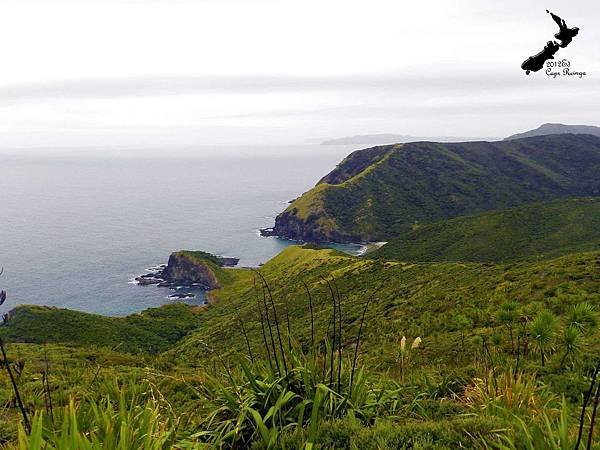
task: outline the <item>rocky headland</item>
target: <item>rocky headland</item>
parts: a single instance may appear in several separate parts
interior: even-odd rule
[[[136,277],[135,281],[140,285],[157,285],[158,287],[179,288],[185,287],[201,289],[206,291],[220,288],[219,273],[224,267],[234,267],[239,262],[239,258],[226,257],[213,255],[207,252],[182,250],[171,254],[167,263],[147,269],[148,273]],[[195,297],[193,293],[185,292],[176,292],[169,297],[179,299]]]
[[[600,196],[600,182],[597,175],[600,168],[600,137],[589,134],[549,134],[540,136],[491,142],[465,142],[455,143],[421,142],[380,146],[353,152],[311,189],[299,197],[277,216],[273,227],[261,230],[262,235],[309,242],[335,242],[340,243],[385,241],[411,231],[416,227],[458,217],[570,197]]]

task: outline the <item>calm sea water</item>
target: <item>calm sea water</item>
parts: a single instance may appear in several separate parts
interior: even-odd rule
[[[166,262],[170,252],[181,249],[200,249],[222,255],[239,257],[241,266],[255,266],[268,260],[291,243],[280,239],[260,237],[257,229],[272,225],[275,215],[285,208],[288,201],[307,191],[351,149],[336,147],[300,146],[280,149],[283,156],[253,156],[246,149],[245,156],[122,158],[96,157],[29,158],[0,157],[0,265],[5,267],[0,286],[8,292],[8,301],[0,309],[1,314],[19,304],[37,304],[50,305],[115,316],[124,315],[169,302],[169,289],[130,284],[129,280],[153,265]],[[204,300],[200,294],[192,303],[199,303]]]

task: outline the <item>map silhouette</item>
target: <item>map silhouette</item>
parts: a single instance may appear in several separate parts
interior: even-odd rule
[[[574,37],[578,34],[579,30],[577,27],[571,28],[568,27],[564,19],[553,13],[548,10],[545,10],[559,26],[559,32],[554,35],[555,38],[560,41],[560,45],[557,41],[548,41],[543,50],[536,54],[528,58],[521,64],[521,68],[525,71],[528,76],[532,72],[536,72],[543,68],[546,61],[554,58],[559,49],[567,47]]]
[[[579,32],[579,28],[576,27],[572,28],[568,28],[564,19],[562,19],[548,10],[545,11],[550,14],[554,21],[558,24],[560,31],[554,35],[555,38],[561,41],[560,47],[565,48]]]
[[[522,63],[521,68],[526,71],[527,76],[531,71],[536,72],[543,68],[545,62],[550,59],[554,59],[554,55],[557,53],[560,48],[560,46],[557,42],[553,41],[548,41],[546,45],[542,51],[535,55],[528,58]]]

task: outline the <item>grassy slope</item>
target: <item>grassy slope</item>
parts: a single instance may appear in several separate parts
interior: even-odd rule
[[[128,352],[149,351],[153,352],[166,350],[200,324],[198,309],[181,303],[177,303],[158,308],[148,309],[139,314],[135,314],[125,317],[109,317],[53,307],[37,306],[19,306],[11,313],[12,317],[7,326],[0,328],[0,335],[8,341],[36,343],[65,343],[85,346],[112,347]]]
[[[509,264],[441,263],[405,263],[358,259],[328,249],[316,250],[291,246],[262,267],[261,271],[271,285],[279,309],[281,331],[286,337],[285,305],[289,311],[292,335],[306,346],[310,341],[310,325],[308,300],[301,284],[302,279],[308,283],[313,293],[315,308],[316,335],[319,340],[324,336],[330,316],[330,303],[326,286],[319,277],[335,276],[343,298],[343,311],[347,332],[344,339],[346,346],[351,346],[358,327],[360,314],[367,299],[373,297],[365,330],[365,350],[372,363],[380,368],[393,367],[396,363],[399,336],[423,336],[423,362],[429,364],[455,366],[461,364],[461,358],[471,358],[458,350],[459,326],[455,321],[458,311],[470,318],[474,324],[466,333],[483,332],[496,325],[495,318],[499,304],[507,300],[515,300],[532,312],[548,306],[560,314],[572,303],[586,298],[600,307],[600,252],[573,254],[550,260]],[[256,353],[261,349],[261,336],[256,307],[257,292],[253,289],[251,272],[246,270],[246,276],[212,294],[220,300],[202,315],[200,330],[187,336],[168,353],[186,364],[200,362],[211,357],[210,348],[222,356],[246,351],[238,320],[243,320]]]
[[[362,308],[368,298],[373,298],[366,323],[364,348],[368,360],[381,367],[395,366],[398,339],[402,334],[424,337],[422,356],[427,361],[453,366],[461,362],[457,348],[460,326],[455,322],[458,311],[472,320],[474,326],[466,332],[470,335],[497,327],[495,317],[499,304],[507,300],[515,300],[531,313],[548,306],[560,315],[570,304],[586,298],[600,307],[600,252],[577,253],[546,260],[499,264],[446,262],[410,263],[355,258],[330,249],[314,249],[294,246],[286,249],[260,269],[269,283],[278,306],[281,332],[286,338],[285,308],[289,311],[292,336],[306,346],[310,341],[310,321],[308,299],[300,280],[306,281],[313,293],[316,340],[323,339],[330,317],[331,307],[327,286],[320,277],[335,277],[343,298],[343,311],[346,330],[344,345],[351,346],[356,333]],[[244,322],[256,353],[261,349],[261,336],[256,301],[263,296],[254,286],[254,272],[246,269],[233,269],[224,288],[211,292],[212,305],[197,312],[180,303],[122,318],[113,318],[60,309],[29,306],[19,308],[16,316],[0,332],[10,340],[18,342],[58,342],[82,345],[117,347],[124,351],[169,349],[166,358],[174,357],[184,365],[201,364],[212,356],[214,351],[222,357],[246,351],[239,323]]]
[[[275,230],[283,236],[313,240],[328,240],[383,239],[406,230],[415,223],[430,223],[441,219],[569,196],[600,195],[600,185],[596,174],[600,169],[600,138],[586,135],[555,135],[500,142],[438,143],[422,142],[373,148],[353,153],[315,187],[293,202],[276,220]]]
[[[493,211],[472,216],[461,217],[417,227],[413,230],[391,239],[386,245],[370,254],[373,258],[392,259],[408,261],[504,261],[536,257],[548,257],[580,251],[600,250],[600,197],[561,200],[527,205],[506,210]]]
[[[456,321],[458,312],[471,318],[474,326],[462,331],[469,337],[474,333],[488,335],[497,330],[503,337],[499,347],[507,346],[506,334],[495,318],[499,304],[508,299],[519,301],[526,315],[546,307],[561,315],[572,304],[585,299],[600,307],[600,252],[579,253],[541,261],[505,264],[445,263],[405,263],[354,258],[330,249],[290,247],[260,269],[271,285],[278,307],[281,331],[286,342],[285,304],[288,308],[293,336],[307,348],[310,341],[310,324],[307,297],[299,282],[302,278],[310,285],[314,298],[316,335],[319,340],[325,333],[331,310],[326,286],[319,277],[335,276],[343,298],[344,330],[344,354],[349,357],[365,299],[374,297],[366,322],[361,359],[372,369],[398,380],[398,340],[404,333],[411,339],[418,335],[423,337],[422,345],[411,359],[411,381],[423,380],[414,389],[429,389],[414,412],[391,421],[379,420],[373,429],[355,421],[324,422],[320,442],[329,443],[325,448],[352,448],[350,440],[361,448],[377,448],[381,444],[394,448],[415,443],[440,442],[439,448],[455,448],[459,443],[467,448],[474,448],[468,441],[470,433],[509,427],[497,417],[465,419],[466,406],[452,397],[452,389],[443,391],[444,377],[454,382],[465,376],[472,377],[476,352],[469,338],[465,349],[461,348],[461,325]],[[108,349],[89,348],[104,340],[132,318],[113,319],[60,310],[46,316],[44,311],[15,318],[8,330],[27,334],[37,327],[63,330],[66,341],[74,337],[77,348],[12,344],[8,350],[11,359],[25,361],[25,373],[20,378],[21,387],[30,409],[43,409],[44,401],[40,375],[48,349],[55,403],[66,404],[69,394],[80,400],[86,396],[94,398],[115,392],[114,376],[131,391],[134,386],[166,400],[165,415],[173,408],[190,418],[182,421],[180,432],[192,433],[212,407],[199,397],[208,373],[218,377],[223,364],[236,366],[236,354],[246,352],[239,321],[245,324],[255,355],[261,354],[261,340],[255,305],[257,293],[253,287],[254,274],[251,270],[235,269],[224,288],[212,292],[215,302],[194,318],[197,329],[159,356],[124,355]],[[139,330],[166,329],[181,320],[182,304],[151,311],[158,316],[135,316],[134,339],[140,338]],[[18,410],[13,407],[0,412],[0,439],[14,439]],[[567,394],[571,401],[577,402],[586,383],[573,383],[574,376],[568,374],[556,381],[556,392]],[[600,352],[600,337],[597,330],[581,354],[584,361]],[[10,402],[11,393],[5,373],[0,371],[0,405]],[[410,385],[405,390],[408,402],[412,402]],[[533,354],[523,365],[532,363],[537,355]],[[87,329],[82,336],[75,326]]]

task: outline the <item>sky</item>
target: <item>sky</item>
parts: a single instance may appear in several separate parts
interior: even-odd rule
[[[65,1],[4,0],[0,22],[1,62],[0,79],[0,152],[32,150],[51,152],[64,148],[172,148],[184,146],[297,144],[359,134],[394,133],[421,136],[505,136],[551,122],[600,125],[600,7],[596,0],[561,2],[556,0],[454,1],[255,0],[251,1],[219,0],[87,0]],[[541,50],[559,29],[544,10],[548,8],[566,19],[568,26],[578,26],[581,31],[570,46],[559,51],[557,59],[569,58],[572,71],[585,71],[587,76],[550,78],[542,71],[527,76],[519,67],[523,60]]]

